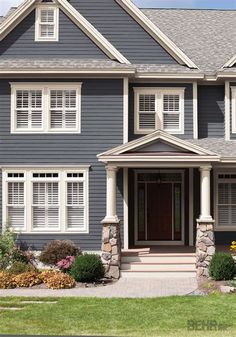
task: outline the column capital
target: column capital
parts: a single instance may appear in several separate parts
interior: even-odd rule
[[[110,165],[106,165],[105,167],[106,171],[109,171],[116,172],[120,169],[116,166]]]
[[[199,169],[200,172],[208,171],[208,172],[212,170],[212,166],[210,165],[202,165],[204,166],[200,166]]]

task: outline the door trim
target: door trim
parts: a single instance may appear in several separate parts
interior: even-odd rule
[[[134,233],[135,236],[134,241],[135,245],[184,245],[185,241],[185,230],[184,226],[185,222],[185,202],[184,204],[185,198],[184,194],[185,190],[185,179],[184,181],[185,175],[185,170],[179,170],[169,169],[171,170],[163,169],[148,170],[150,169],[143,170],[137,169],[135,170],[134,171],[134,180],[135,178],[134,187],[134,230],[135,228]],[[138,180],[137,178],[139,173],[181,173],[182,180],[181,181],[181,213],[182,211],[181,218],[181,240],[176,241],[172,240],[168,241],[148,241],[138,240],[138,185]],[[147,220],[146,218],[145,232],[147,233]],[[147,202],[147,198],[146,197],[145,203]]]

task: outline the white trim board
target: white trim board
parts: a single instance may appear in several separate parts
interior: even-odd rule
[[[233,66],[236,62],[236,54],[235,54],[221,67],[224,68],[229,68]]]
[[[130,64],[130,62],[109,42],[103,35],[99,33],[97,29],[92,25],[72,6],[65,0],[57,0],[57,6],[89,37],[109,58],[119,61],[121,63]],[[39,1],[35,0],[26,0],[7,18],[6,18],[0,26],[0,41],[10,33],[30,12],[37,7]],[[49,2],[49,6],[51,5]]]
[[[174,58],[181,64],[187,65],[189,68],[193,68],[198,69],[198,68],[194,62],[190,60],[190,58],[182,52],[183,51],[172,42],[153,22],[147,18],[137,6],[130,0],[115,0],[121,7],[143,27],[161,46]]]

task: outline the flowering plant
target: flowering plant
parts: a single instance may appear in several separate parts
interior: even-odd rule
[[[236,254],[236,241],[232,241],[230,248],[230,252],[231,250],[233,254]]]
[[[69,270],[70,270],[71,267],[73,262],[74,262],[75,257],[73,256],[68,256],[64,259],[63,259],[56,264],[57,267],[61,270],[65,272]]]

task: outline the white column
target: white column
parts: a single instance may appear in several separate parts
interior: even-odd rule
[[[202,222],[206,221],[207,222],[212,221],[211,211],[210,206],[211,206],[210,193],[210,176],[211,166],[204,166],[199,168],[201,174],[200,181],[200,195],[201,201],[200,203],[201,207],[200,211],[201,211],[199,220]]]
[[[118,215],[117,217],[116,210],[116,174],[119,168],[112,166],[107,165],[106,168],[107,177],[106,182],[106,215],[103,221],[101,222],[106,223],[115,223],[119,222]]]

